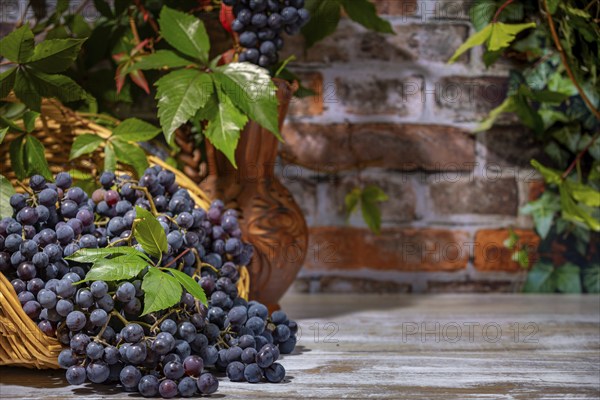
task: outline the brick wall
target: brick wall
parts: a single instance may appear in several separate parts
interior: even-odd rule
[[[378,10],[395,28],[396,36],[373,33],[348,20],[343,20],[335,34],[304,53],[301,38],[289,39],[288,53],[303,55],[291,66],[316,93],[315,97],[294,101],[284,132],[286,142],[282,145],[280,175],[304,211],[311,232],[309,252],[295,288],[305,291],[395,291],[413,292],[514,291],[524,275],[503,245],[510,227],[516,228],[524,243],[534,249],[538,242],[529,219],[518,215],[518,209],[539,191],[538,181],[528,166],[529,158],[540,155],[528,132],[517,126],[512,117],[502,118],[502,126],[481,134],[471,134],[472,130],[487,113],[502,102],[506,93],[509,62],[502,60],[496,68],[484,69],[478,48],[464,55],[454,65],[445,65],[453,52],[473,31],[468,19],[469,1],[376,0]],[[344,196],[359,183],[379,185],[391,198],[382,205],[383,228],[380,237],[369,232],[359,214],[345,219]]]

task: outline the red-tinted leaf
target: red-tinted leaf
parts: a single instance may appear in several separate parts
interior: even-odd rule
[[[233,62],[234,57],[236,53],[235,50],[236,49],[231,49],[222,54],[221,58],[219,61],[218,65],[224,65]]]
[[[222,25],[229,33],[233,34],[233,29],[232,31],[231,25],[235,17],[233,13],[233,8],[224,4],[222,4],[220,14],[220,21]]]
[[[122,63],[125,58],[129,56],[126,53],[122,52],[123,53],[114,54],[112,57],[115,62],[119,64]]]
[[[129,74],[130,77],[135,84],[141,88],[149,95],[150,91],[148,83],[142,71],[140,70],[135,70]]]
[[[149,39],[146,39],[142,41],[137,45],[134,48],[131,52],[131,54],[132,56],[136,54],[140,51],[149,43]]]
[[[121,91],[125,82],[126,74],[123,73],[126,64],[122,64],[117,67],[115,77],[117,93],[118,95]]]

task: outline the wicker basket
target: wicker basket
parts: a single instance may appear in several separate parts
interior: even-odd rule
[[[10,282],[0,272],[0,366],[9,365],[41,369],[58,369],[57,357],[63,347],[57,340],[42,333],[34,322],[26,315]],[[34,135],[45,145],[46,156],[53,174],[67,170],[74,169],[97,176],[97,165],[102,165],[102,156],[97,152],[86,158],[69,161],[69,151],[76,135],[92,132],[105,138],[112,134],[110,130],[93,122],[65,107],[55,100],[45,100],[42,105],[42,113],[36,124]],[[156,157],[150,156],[149,161],[151,165],[157,165],[175,173],[177,183],[183,188],[187,189],[197,205],[205,209],[209,206],[209,199],[195,183],[182,173]],[[0,172],[15,185],[17,180],[10,164],[8,147],[15,135],[8,134],[0,147]],[[241,267],[239,280],[237,286],[241,297],[248,299],[250,280],[247,268]]]

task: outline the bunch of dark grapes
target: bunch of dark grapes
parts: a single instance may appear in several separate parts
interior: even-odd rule
[[[233,12],[236,17],[232,23],[231,28],[239,34],[240,45],[246,49],[240,55],[239,62],[246,61],[266,68],[274,65],[279,61],[278,52],[283,48],[284,40],[281,35],[285,32],[290,35],[296,35],[310,19],[310,12],[304,8],[305,0],[222,0],[225,5],[233,6]]]
[[[100,178],[101,187],[89,197],[80,187],[72,187],[72,177],[67,173],[59,173],[53,184],[38,175],[31,177],[29,194],[14,194],[10,200],[14,216],[0,220],[0,271],[9,278],[27,315],[34,320],[45,334],[56,337],[66,347],[59,356],[59,365],[66,369],[66,379],[70,384],[116,382],[128,391],[138,391],[145,397],[161,396],[165,398],[215,393],[219,383],[211,371],[225,372],[232,381],[281,382],[285,377],[285,369],[278,361],[280,354],[289,354],[295,349],[297,325],[280,310],[269,315],[266,306],[254,301],[248,302],[239,296],[236,284],[240,278],[239,266],[249,264],[253,251],[252,246],[242,242],[236,210],[226,210],[221,200],[214,201],[207,211],[197,208],[187,190],[179,187],[172,172],[152,166],[137,182],[127,175],[118,176],[106,171]],[[82,282],[90,266],[64,259],[80,249],[130,245],[143,252],[132,233],[136,216],[135,205],[155,213],[167,236],[168,249],[162,258],[161,266],[179,268],[193,277],[203,289],[209,299],[208,308],[184,290],[180,303],[166,310],[142,316],[144,293],[141,287],[145,271],[131,280],[115,282],[93,281]]]

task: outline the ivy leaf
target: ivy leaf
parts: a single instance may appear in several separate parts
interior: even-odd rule
[[[569,221],[582,223],[586,225],[591,229],[595,231],[600,231],[600,221],[599,221],[591,215],[582,207],[575,202],[571,196],[566,185],[559,186],[562,212],[562,217]]]
[[[395,33],[389,22],[379,17],[374,4],[367,0],[341,0],[345,11],[352,20],[371,30],[383,33]]]
[[[93,1],[95,9],[103,16],[108,18],[112,18],[113,17],[113,13],[109,4],[104,0],[95,0]]]
[[[454,63],[461,55],[470,49],[477,46],[484,44],[490,37],[492,33],[492,25],[490,24],[480,31],[468,38],[466,42],[461,45],[455,52],[448,62],[450,64]]]
[[[240,132],[248,121],[248,118],[235,107],[225,93],[219,92],[218,95],[219,102],[217,107],[217,111],[213,119],[209,121],[205,134],[208,140],[219,150],[224,153],[234,167],[237,168],[235,157],[235,150],[240,137]]]
[[[513,111],[517,114],[523,124],[533,130],[537,133],[542,133],[544,129],[544,125],[543,121],[541,117],[537,111],[533,109],[529,103],[521,93],[513,97],[514,104],[515,106]]]
[[[558,5],[560,2],[560,0],[545,0],[547,4],[550,14],[554,14],[556,12]]]
[[[532,159],[531,164],[544,178],[547,183],[554,184],[560,184],[562,181],[562,174],[560,171],[547,167],[543,166],[541,163],[534,159]]]
[[[218,69],[222,74],[217,73],[213,74],[215,81],[219,83],[224,91],[236,107],[243,111],[249,118],[257,122],[262,126],[271,132],[282,141],[279,129],[278,104],[276,93],[276,87],[271,79],[267,70],[249,63],[232,63]]]
[[[380,235],[381,221],[381,211],[378,203],[388,200],[388,196],[377,186],[369,186],[362,191],[361,198],[361,206],[362,216],[369,229],[375,233]]]
[[[355,188],[345,196],[345,200],[346,212],[347,220],[349,219],[351,215],[356,209],[360,201],[361,193],[361,192],[360,188]]]
[[[144,292],[144,308],[142,316],[150,313],[168,308],[176,304],[181,300],[182,290],[181,284],[171,275],[162,271],[152,266],[142,280],[142,289]]]
[[[28,134],[25,145],[26,161],[26,171],[28,175],[39,174],[45,177],[47,180],[52,181],[53,177],[48,165],[45,154],[45,150],[43,144],[35,137]]]
[[[43,72],[51,74],[61,72],[67,69],[76,59],[80,51],[82,45],[86,39],[55,39],[51,40],[45,40],[39,43],[35,48],[32,57],[28,60],[27,65],[35,68]]]
[[[553,276],[554,268],[550,263],[537,262],[528,274],[526,282],[523,288],[524,292],[533,293],[537,292],[552,293],[556,291],[556,278]]]
[[[173,51],[167,50],[159,50],[154,53],[143,57],[137,62],[133,64],[127,72],[137,69],[148,70],[154,69],[173,68],[183,67],[195,64],[194,63],[180,56]]]
[[[129,165],[133,166],[138,176],[142,176],[148,165],[146,154],[141,148],[136,145],[121,141],[122,140],[114,140],[112,142],[117,158],[122,162]]]
[[[0,99],[6,98],[15,85],[15,80],[17,68],[13,67],[1,73],[0,74]]]
[[[511,257],[513,261],[517,262],[521,268],[527,268],[529,264],[529,254],[527,250],[526,249],[522,249],[513,253],[512,257]]]
[[[490,51],[495,51],[503,49],[509,46],[515,38],[517,34],[527,29],[536,27],[536,23],[532,22],[519,24],[506,24],[501,22],[491,23],[492,30],[489,38],[488,49]]]
[[[600,207],[600,192],[589,186],[578,182],[569,181],[565,181],[565,190],[569,191],[571,196],[576,200],[585,204],[591,207]]]
[[[537,232],[542,239],[545,239],[550,231],[553,222],[557,212],[561,210],[559,199],[554,193],[544,192],[538,200],[531,202],[526,205],[520,210],[521,214],[533,216],[534,221]]]
[[[84,248],[77,251],[77,252],[66,258],[68,260],[83,263],[95,263],[100,260],[114,256],[126,255],[131,256],[137,256],[145,259],[149,262],[150,261],[145,254],[132,247],[122,246],[114,247],[91,249]]]
[[[309,48],[326,37],[335,32],[339,23],[341,16],[341,5],[338,0],[330,0],[326,1],[318,0],[307,0],[305,7],[310,11],[311,17],[307,24],[303,27],[302,32],[306,40],[306,47]]]
[[[13,210],[10,204],[10,197],[16,193],[12,185],[8,179],[2,175],[0,175],[0,218],[13,217]]]
[[[159,18],[159,23],[162,37],[172,46],[179,51],[187,55],[204,62],[208,62],[208,56],[210,48],[209,38],[204,25],[201,20],[192,15],[166,7],[162,8]]]
[[[72,160],[82,155],[91,153],[98,149],[100,145],[104,142],[103,138],[97,135],[91,134],[83,134],[76,137],[72,145],[69,159]]]
[[[479,0],[481,1],[476,1],[469,11],[469,15],[472,23],[475,29],[479,31],[485,28],[491,21],[497,9],[495,2],[491,0]]]
[[[148,261],[136,254],[125,254],[123,255],[118,255],[112,258],[102,258],[96,261],[93,266],[86,275],[85,279],[81,282],[94,280],[115,281],[134,278],[144,270],[149,265]]]
[[[134,237],[142,247],[146,253],[158,258],[161,258],[163,253],[167,253],[167,244],[168,246],[166,235],[161,225],[155,217],[148,211],[136,205],[136,217],[142,219],[135,225]]]
[[[123,121],[113,130],[113,135],[111,136],[118,138],[123,141],[132,142],[147,141],[153,139],[160,133],[160,129],[151,124],[136,118],[130,118]]]
[[[565,293],[581,293],[582,291],[580,273],[580,268],[572,263],[567,263],[562,266],[556,269],[555,276],[557,288],[560,292]]]
[[[189,293],[197,299],[204,305],[209,305],[205,293],[200,284],[187,274],[176,269],[172,269],[169,271],[187,291]]]
[[[584,270],[583,277],[583,285],[587,293],[596,293],[596,294],[600,293],[600,264],[594,264]]]
[[[105,145],[104,160],[104,170],[109,171],[115,171],[116,167],[116,157],[115,153],[114,148],[111,142],[108,142],[106,146]]]
[[[24,25],[10,33],[1,40],[0,41],[0,56],[2,56],[13,62],[22,63],[26,62],[33,54],[34,50],[34,37],[33,33],[27,24]]]
[[[20,135],[10,143],[9,150],[10,157],[11,161],[11,166],[16,175],[19,180],[23,180],[26,176],[25,163],[24,159],[25,139],[24,135]]]
[[[158,116],[166,139],[169,144],[174,145],[174,131],[180,126],[189,120],[198,110],[204,106],[212,94],[214,89],[214,85],[209,75],[196,70],[189,70],[174,71],[164,76],[156,82],[157,89],[158,109]]]
[[[34,130],[35,126],[35,122],[40,115],[40,113],[33,111],[27,111],[23,116],[23,121],[26,132],[30,133]]]

